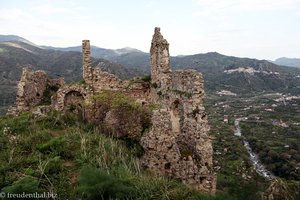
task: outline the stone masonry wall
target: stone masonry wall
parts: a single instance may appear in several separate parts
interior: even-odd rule
[[[62,87],[57,91],[56,96],[52,98],[52,104],[55,109],[59,111],[65,111],[71,107],[69,106],[79,106],[83,108],[85,101],[92,95],[92,91],[88,86],[75,84],[73,85],[66,85]]]
[[[95,92],[98,92],[102,90],[118,90],[122,88],[122,81],[116,76],[107,72],[102,71],[99,67],[95,68],[92,68],[91,64],[91,60],[90,41],[88,40],[83,40],[82,43],[82,54],[83,78],[85,82],[93,88]]]
[[[49,79],[47,75],[44,71],[38,70],[39,71],[34,71],[28,68],[23,68],[23,69],[20,81],[18,83],[17,87],[17,91],[16,102],[15,107],[11,107],[8,111],[7,115],[16,115],[21,112],[26,111],[28,111],[35,106],[39,105],[42,101],[43,95],[47,87],[53,87],[51,86],[59,87],[63,85],[64,84],[64,80],[63,78],[53,79]]]
[[[122,87],[122,81],[116,76],[107,72],[103,71],[99,68],[96,68],[92,70],[93,75],[92,86],[96,92],[103,90],[120,90]]]

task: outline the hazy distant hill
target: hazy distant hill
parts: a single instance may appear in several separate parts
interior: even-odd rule
[[[135,53],[138,54],[147,54],[137,49],[132,48],[128,47],[112,50],[114,49],[107,49],[94,46],[91,46],[91,53],[92,57],[97,58],[110,59],[114,59],[118,57],[123,55]],[[82,46],[66,47],[65,48],[46,46],[41,46],[42,48],[55,50],[66,51],[76,51],[81,52],[82,50]]]
[[[275,64],[280,65],[288,66],[292,67],[296,67],[300,68],[300,58],[290,58],[283,57],[276,59],[274,62]]]
[[[174,68],[190,68],[195,69],[203,73],[206,81],[207,88],[213,90],[228,89],[238,93],[246,93],[267,90],[296,92],[300,93],[300,77],[296,77],[300,75],[300,70],[296,68],[286,67],[276,65],[265,60],[260,60],[245,58],[241,58],[230,56],[226,56],[215,52],[210,53],[191,55],[192,56],[176,57],[171,57],[171,63]]]
[[[36,46],[35,44],[19,36],[15,35],[0,35],[0,42],[16,41],[26,43],[31,45]]]

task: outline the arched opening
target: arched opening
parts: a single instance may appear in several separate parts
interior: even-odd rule
[[[183,117],[183,106],[179,100],[177,98],[171,105],[170,116],[171,114],[172,131],[177,134],[176,135],[180,134],[181,130],[181,125],[182,121],[181,121]]]
[[[82,107],[84,99],[84,98],[83,94],[78,91],[70,91],[65,95],[64,102],[64,107],[66,111],[69,111],[74,113],[78,113],[82,112]]]

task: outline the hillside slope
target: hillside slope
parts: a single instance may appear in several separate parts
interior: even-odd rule
[[[290,58],[283,57],[276,59],[274,62],[275,64],[280,65],[288,66],[292,67],[296,67],[300,68],[300,58]]]
[[[260,60],[245,58],[240,58],[231,56],[227,56],[214,52],[210,53],[180,57],[172,57],[171,62],[172,66],[177,69],[186,68],[191,68],[196,70],[202,72],[206,81],[206,87],[210,90],[217,90],[224,89],[231,90],[237,93],[247,93],[268,90],[300,93],[300,77],[296,77],[300,75],[300,70],[295,68],[279,66],[264,60]]]

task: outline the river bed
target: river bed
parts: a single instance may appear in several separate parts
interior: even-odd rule
[[[250,159],[252,162],[254,168],[258,174],[264,177],[269,180],[273,179],[274,177],[274,176],[271,172],[267,170],[265,166],[261,163],[257,154],[253,152],[253,151],[247,140],[243,137],[243,141],[245,148],[246,148],[249,155]],[[236,119],[235,120],[234,125],[235,123],[235,128],[234,135],[239,136],[237,137],[242,137],[242,134],[241,129],[239,124],[242,119],[240,118]]]

